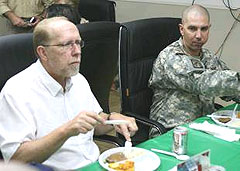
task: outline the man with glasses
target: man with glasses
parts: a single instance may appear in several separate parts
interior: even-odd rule
[[[240,94],[240,90],[239,73],[229,70],[225,63],[212,54],[210,51],[202,47],[207,42],[210,28],[210,17],[207,9],[199,5],[193,5],[184,10],[182,16],[182,23],[178,25],[181,35],[181,38],[161,51],[153,66],[152,74],[149,80],[149,87],[153,89],[153,103],[151,107],[151,111],[150,118],[159,122],[164,125],[167,129],[171,129],[174,127],[191,121],[206,114],[210,114],[216,110],[214,106],[214,98],[218,96],[233,96],[227,98],[230,99],[238,100],[237,96]],[[157,131],[153,128],[150,135],[152,137],[157,135]]]
[[[105,124],[105,120],[127,120],[126,124],[115,126],[116,131],[124,135],[127,140],[131,141],[130,137],[138,130],[134,118],[127,117],[117,113],[107,114],[103,113],[101,108],[90,89],[89,85],[86,80],[79,72],[79,68],[81,57],[81,49],[84,44],[75,25],[63,17],[54,17],[40,22],[34,29],[33,38],[34,48],[38,58],[37,62],[18,74],[8,80],[2,90],[0,97],[0,147],[5,161],[16,160],[28,163],[33,162],[42,163],[57,170],[71,170],[82,167],[97,160],[99,155],[99,150],[97,146],[93,141],[93,134],[103,134],[113,130],[114,126]]]

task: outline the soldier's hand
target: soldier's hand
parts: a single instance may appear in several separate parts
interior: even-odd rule
[[[233,101],[240,104],[240,96],[223,96],[219,98],[223,99],[221,100],[227,101],[227,102],[232,100]]]
[[[240,104],[240,96],[237,96],[232,99],[232,100],[239,104]]]

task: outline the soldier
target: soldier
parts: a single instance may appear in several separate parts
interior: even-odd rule
[[[215,56],[208,50],[201,47],[207,42],[210,28],[210,17],[207,9],[199,5],[193,5],[184,10],[182,17],[182,22],[179,27],[181,38],[167,47],[162,51],[160,53],[153,65],[152,74],[149,80],[149,87],[153,89],[153,103],[151,107],[151,111],[150,118],[159,122],[164,125],[167,129],[171,129],[176,126],[189,122],[197,118],[215,111],[214,102],[214,98],[218,96],[233,96],[227,100],[234,98],[237,100],[240,90],[239,73],[228,69],[225,63]],[[152,129],[149,136],[153,137],[157,135],[156,130]]]

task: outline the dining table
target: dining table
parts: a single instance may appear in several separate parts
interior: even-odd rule
[[[200,153],[207,150],[210,150],[210,159],[211,165],[218,165],[224,167],[228,171],[236,171],[240,170],[240,141],[229,142],[218,138],[204,132],[197,130],[189,128],[189,123],[182,125],[188,129],[187,149],[187,153],[190,157]],[[167,151],[172,151],[173,138],[173,129],[164,134],[136,145],[136,147],[141,148],[148,150],[151,150],[151,148],[159,149]],[[160,153],[154,152],[159,157],[161,162],[159,166],[156,170],[159,171],[166,171],[171,169],[178,164],[182,162],[171,156],[165,155]],[[82,168],[77,169],[77,171],[105,171],[105,169],[100,165],[98,161],[90,164]],[[204,116],[196,119],[192,123],[202,123],[206,121],[210,123],[214,123],[212,119],[208,117]],[[219,110],[233,110],[235,105],[233,104],[228,106]],[[240,129],[236,129],[236,133],[240,135]],[[240,110],[239,106],[237,110]]]

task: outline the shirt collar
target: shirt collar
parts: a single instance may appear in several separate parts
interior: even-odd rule
[[[182,37],[180,37],[178,42],[179,42],[180,49],[179,47],[176,51],[177,54],[180,54],[190,56],[195,58],[202,59],[203,53],[201,48],[200,53],[200,55],[198,56],[193,56],[187,53],[184,49]]]
[[[40,79],[42,83],[46,88],[53,96],[57,96],[58,93],[62,93],[63,95],[64,91],[62,87],[54,78],[49,75],[49,74],[42,65],[39,59],[38,59],[36,63],[37,66],[40,72]],[[71,88],[73,84],[72,81],[71,77],[67,79],[65,88],[65,92],[69,91]]]

